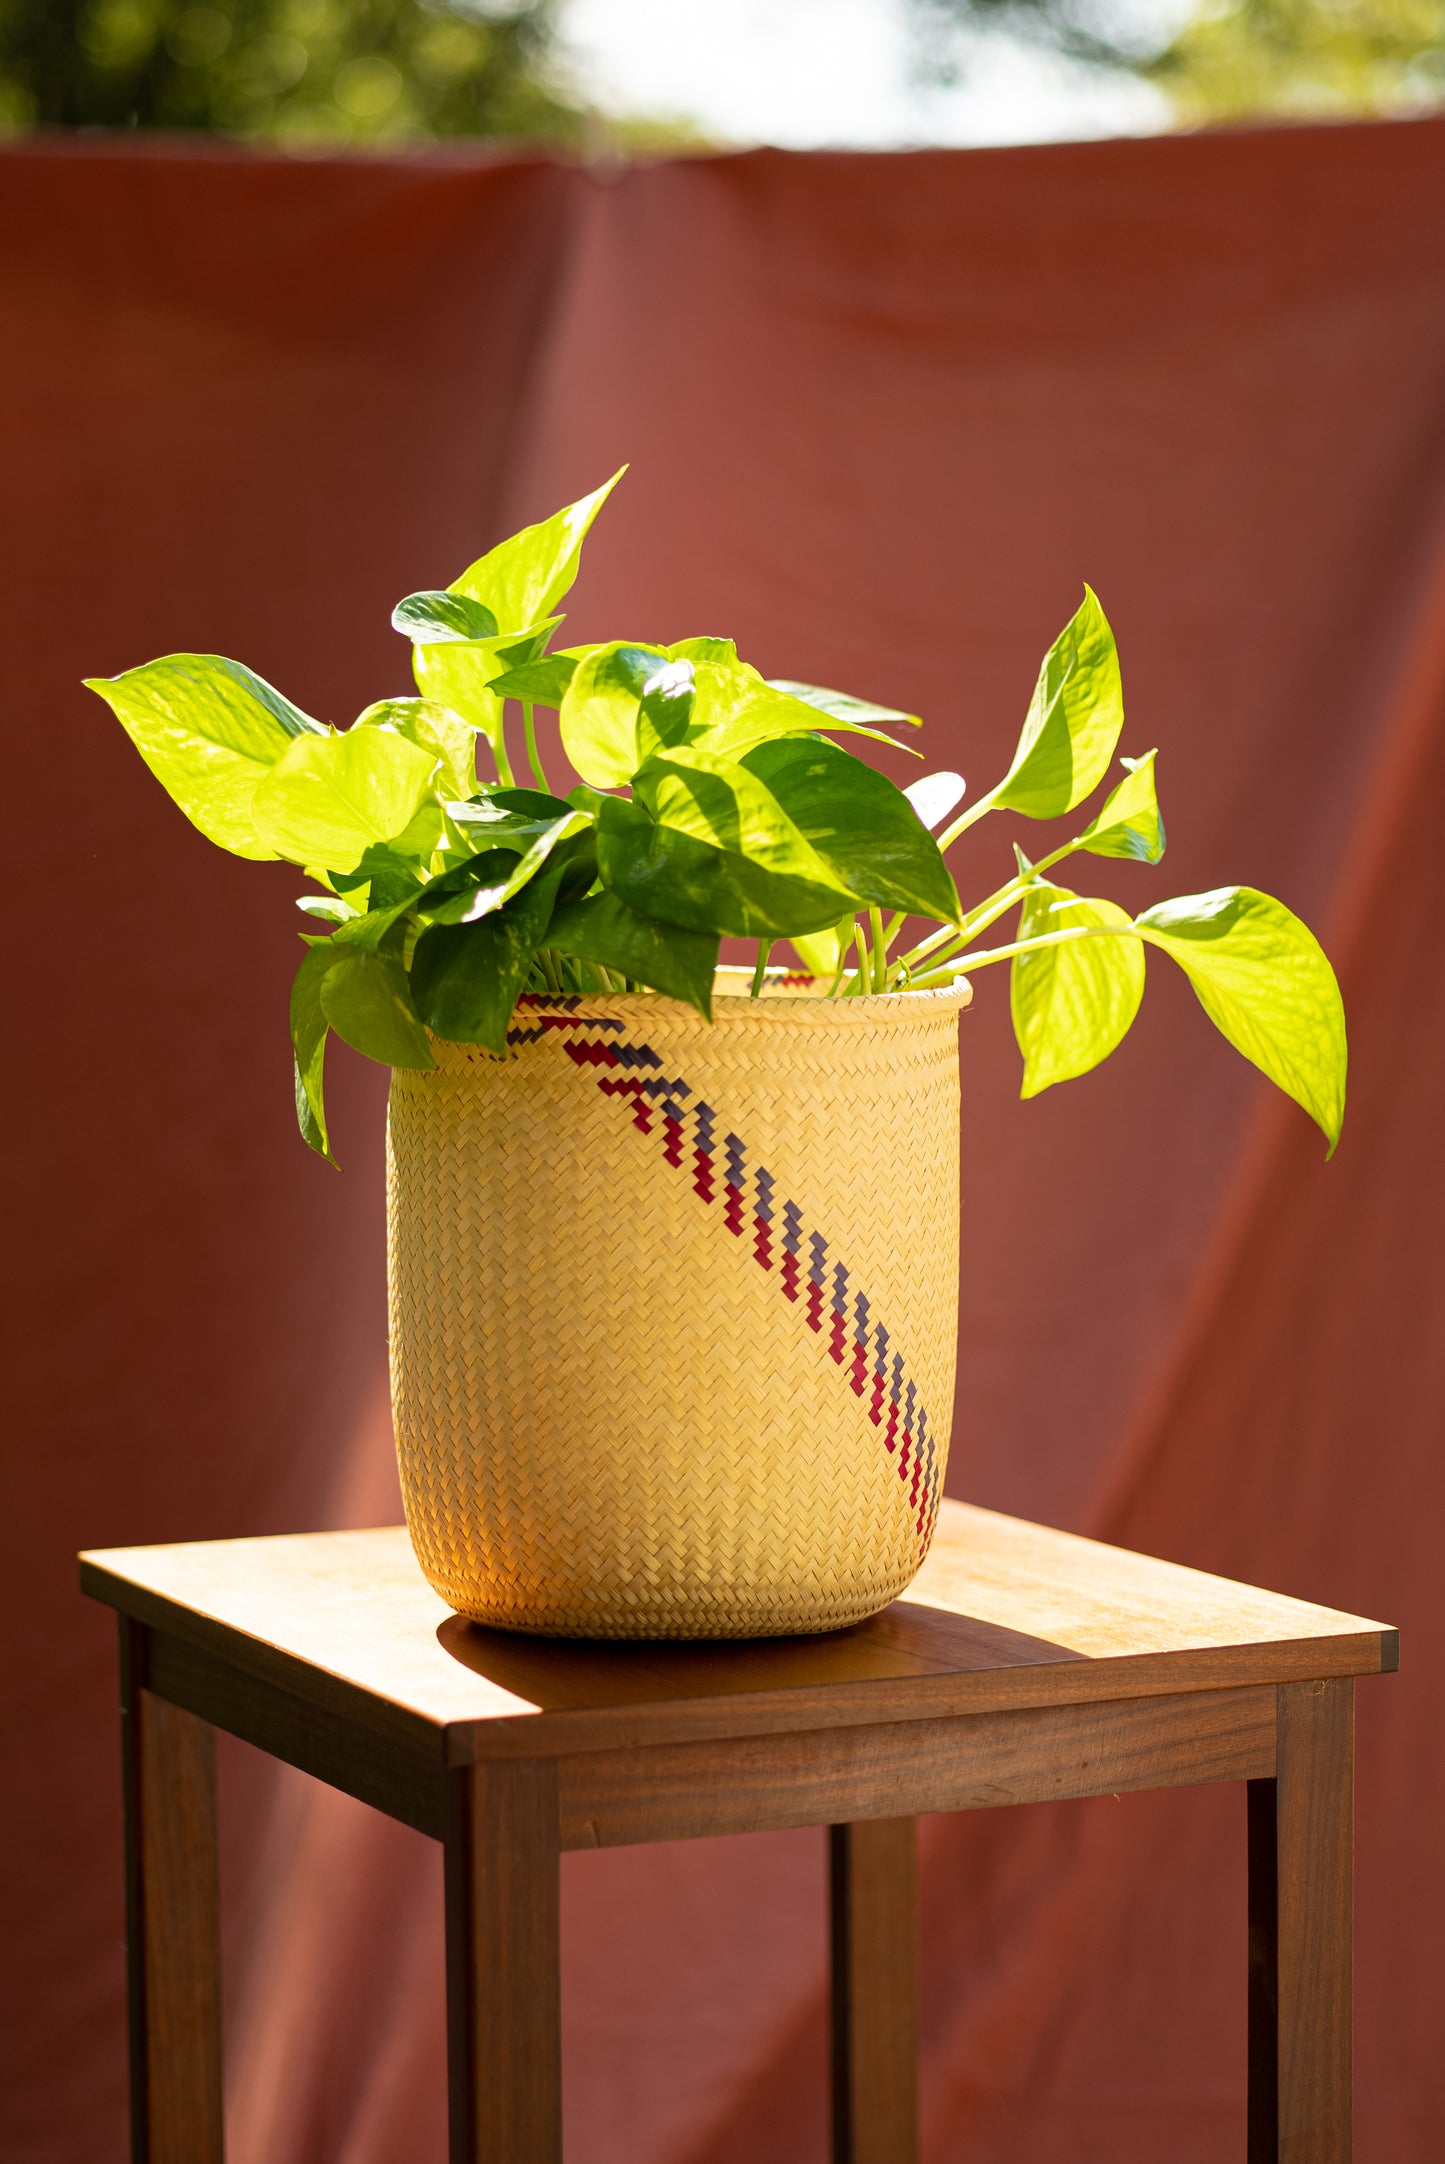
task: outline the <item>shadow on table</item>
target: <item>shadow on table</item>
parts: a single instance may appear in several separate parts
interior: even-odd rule
[[[796,1689],[1078,1661],[1077,1650],[989,1622],[902,1599],[869,1620],[847,1629],[814,1636],[722,1641],[589,1641],[525,1636],[498,1631],[453,1615],[438,1626],[437,1641],[460,1665],[548,1712],[606,1705]]]

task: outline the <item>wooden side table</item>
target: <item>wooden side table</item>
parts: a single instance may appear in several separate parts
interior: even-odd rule
[[[867,1624],[823,1638],[715,1644],[588,1644],[509,1637],[460,1620],[425,1586],[402,1528],[97,1552],[82,1558],[82,1587],[121,1614],[134,2153],[145,2164],[219,2164],[223,2150],[213,1728],[222,1727],[444,1843],[452,2164],[561,2164],[558,1934],[561,1850],[820,1824],[830,1825],[836,2164],[906,2164],[917,2156],[914,1814],[1218,1781],[1248,1782],[1248,2164],[1343,2164],[1350,2157],[1353,1677],[1397,1666],[1398,1634],[1380,1625],[950,1502],[928,1563],[906,1597]]]

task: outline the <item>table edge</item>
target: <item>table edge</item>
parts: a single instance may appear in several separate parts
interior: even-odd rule
[[[853,1679],[843,1684],[794,1686],[700,1697],[471,1716],[444,1716],[308,1660],[108,1570],[101,1549],[79,1557],[81,1592],[145,1627],[181,1639],[220,1664],[252,1673],[304,1702],[344,1698],[361,1719],[369,1706],[420,1736],[435,1737],[445,1763],[459,1767],[487,1758],[557,1757],[575,1752],[942,1718],[977,1712],[1002,1712],[1392,1672],[1399,1664],[1399,1631],[1392,1627],[1163,1652],[1068,1659],[1024,1666]],[[831,1696],[848,1693],[841,1706]]]

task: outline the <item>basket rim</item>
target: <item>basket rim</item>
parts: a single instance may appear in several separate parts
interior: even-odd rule
[[[692,1004],[652,992],[568,994],[527,993],[518,1000],[517,1013],[563,1013],[580,1018],[595,1016],[688,1021],[703,1030],[731,1023],[800,1023],[810,1027],[840,1027],[908,1022],[929,1015],[957,1014],[972,1002],[972,984],[961,976],[948,986],[830,999],[825,992],[770,986],[756,1000],[749,995],[751,971],[722,969],[718,976],[734,975],[742,981],[734,987],[726,982],[715,982],[713,1022],[709,1023]]]

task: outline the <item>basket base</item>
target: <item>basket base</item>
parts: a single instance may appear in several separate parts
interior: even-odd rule
[[[824,1634],[856,1625],[884,1609],[906,1589],[916,1571],[847,1588],[798,1585],[732,1587],[682,1581],[669,1589],[644,1588],[630,1598],[613,1588],[569,1600],[525,1598],[503,1588],[459,1584],[433,1572],[419,1556],[427,1581],[457,1614],[492,1629],[528,1636],[590,1640],[735,1640]]]

